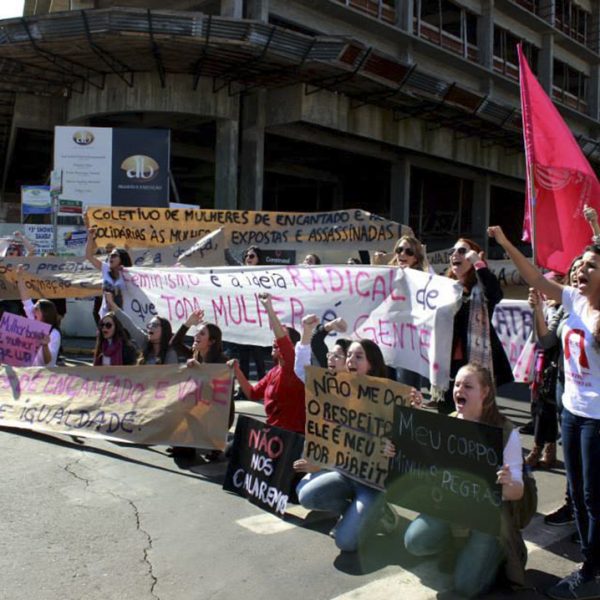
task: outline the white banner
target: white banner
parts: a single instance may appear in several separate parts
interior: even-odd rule
[[[264,269],[260,267],[231,267],[193,269],[133,268],[125,270],[124,310],[136,318],[141,325],[157,314],[170,320],[175,330],[196,309],[203,309],[207,321],[219,325],[227,341],[266,346],[273,342],[267,314],[258,297],[262,291],[273,295],[273,304],[283,323],[288,324],[300,331],[302,317],[313,312],[326,322],[340,316],[348,322],[349,330],[343,337],[363,337],[371,339],[378,344],[388,365],[411,369],[429,378],[435,384],[445,388],[448,381],[454,315],[458,309],[462,293],[461,287],[450,279],[411,270],[353,265],[313,267],[296,265]],[[336,338],[332,336],[327,340],[332,344]]]
[[[533,313],[527,302],[523,300],[503,300],[496,307],[493,315],[492,322],[505,351],[511,365],[517,382],[529,382],[525,379],[525,375],[519,376],[520,371],[515,370],[524,348],[527,344],[533,329]]]

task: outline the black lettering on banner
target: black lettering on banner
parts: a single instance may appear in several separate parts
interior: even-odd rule
[[[501,486],[495,482],[497,470],[502,466],[503,454],[503,437],[501,428],[396,405],[392,438],[397,450],[386,484],[389,500],[399,505],[459,525],[498,536],[500,526]]]
[[[269,512],[281,517],[285,515],[287,504],[295,479],[295,473],[293,469],[293,462],[301,457],[304,440],[302,435],[267,425],[260,421],[243,415],[238,418],[230,460],[222,489],[236,493]]]

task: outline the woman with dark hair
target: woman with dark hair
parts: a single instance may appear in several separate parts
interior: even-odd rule
[[[341,518],[330,533],[339,549],[348,552],[356,551],[361,541],[377,528],[378,522],[386,534],[394,530],[398,522],[398,517],[385,502],[384,493],[354,480],[337,471],[322,470],[312,465],[302,458],[294,463],[294,470],[308,474],[299,483],[296,489],[300,503],[304,507],[310,510],[333,512]],[[336,372],[347,372],[385,378],[388,371],[378,345],[367,339],[350,342],[343,368],[336,368]]]
[[[55,367],[61,345],[61,335],[59,327],[59,316],[55,306],[51,300],[45,299],[40,299],[34,304],[30,297],[22,277],[24,270],[23,265],[18,265],[16,270],[18,287],[24,310],[27,318],[39,321],[47,324],[51,326],[50,334],[41,338],[41,344],[32,360],[31,366],[38,366]]]
[[[181,326],[171,340],[171,346],[177,349],[177,353],[187,359],[187,367],[193,367],[202,364],[226,364],[228,359],[223,350],[222,330],[212,323],[204,323],[204,311],[200,309],[193,312]],[[173,457],[179,459],[193,459],[196,455],[196,448],[182,447],[173,447]],[[198,325],[191,348],[185,344],[184,339],[190,328]],[[221,455],[220,450],[212,450],[203,454],[206,461],[216,461]],[[232,427],[235,417],[235,409],[233,399],[231,397],[228,427]]]
[[[582,263],[577,272],[578,289],[549,280],[507,239],[500,227],[488,227],[488,234],[499,243],[514,263],[520,274],[530,286],[537,289],[548,298],[561,303],[568,315],[562,329],[562,342],[564,353],[564,390],[562,400],[561,432],[567,478],[584,561],[582,566],[545,592],[552,598],[600,598],[600,478],[600,407],[600,245],[588,246],[583,255]]]
[[[112,311],[141,351],[141,356],[138,361],[139,365],[149,364],[153,365],[170,364],[178,364],[177,351],[171,346],[171,340],[173,336],[171,324],[167,319],[157,316],[152,317],[148,322],[145,329],[138,327],[127,313],[117,306],[112,294],[108,292],[104,294],[108,308]]]
[[[321,260],[319,256],[313,253],[308,253],[305,257],[302,264],[311,266],[315,265],[319,265],[321,264]]]
[[[233,360],[228,363],[233,369],[242,391],[247,399],[259,401],[263,398],[267,424],[299,433],[304,434],[305,420],[304,383],[294,374],[295,353],[294,344],[300,340],[300,334],[294,329],[282,325],[273,307],[271,295],[263,292],[258,298],[268,314],[271,328],[275,337],[272,348],[272,355],[275,365],[256,385],[252,386],[241,369],[238,360]]]
[[[103,292],[112,293],[115,304],[121,309],[123,304],[122,293],[124,282],[121,274],[122,268],[132,267],[132,261],[130,255],[125,249],[119,248],[113,248],[109,254],[105,262],[100,261],[95,254],[96,248],[94,236],[94,229],[91,227],[88,231],[85,253],[86,259],[96,268],[102,271],[103,287]],[[109,309],[106,302],[105,296],[98,313],[101,319]]]
[[[240,367],[246,378],[250,379],[250,364],[251,358],[254,363],[256,368],[256,376],[258,380],[262,379],[265,375],[266,371],[265,362],[266,349],[262,347],[253,345],[232,343],[227,347],[238,356]],[[244,266],[259,266],[264,264],[263,257],[260,247],[254,246],[250,246],[245,251],[243,255],[243,262]]]
[[[94,366],[112,366],[135,365],[138,359],[138,351],[132,343],[128,334],[114,313],[108,312],[100,321],[98,325],[98,331],[94,356]]]
[[[518,432],[500,412],[496,403],[494,381],[488,369],[469,362],[460,368],[454,380],[453,399],[457,418],[502,428],[505,433],[502,466],[498,471],[496,483],[501,484],[503,505],[501,533],[499,537],[475,530],[460,530],[461,536],[465,541],[457,556],[454,571],[454,589],[463,596],[471,598],[488,591],[497,578],[500,567],[504,564],[508,581],[522,586],[524,582],[524,570],[527,552],[519,530],[512,520],[510,503],[521,499],[524,492],[522,467],[523,463],[521,445]],[[408,527],[404,535],[404,544],[409,553],[416,556],[431,556],[453,547],[453,538],[456,531],[449,522],[427,514],[420,514]],[[413,405],[417,407],[422,404],[422,395],[414,388],[412,392]],[[396,454],[393,444],[389,443],[386,454],[392,457]]]
[[[244,252],[242,256],[242,262],[244,266],[257,266],[263,264],[263,258],[262,253],[259,247],[255,246],[249,246]]]
[[[449,257],[450,263],[446,275],[460,283],[463,288],[463,302],[454,319],[454,328],[451,355],[450,377],[452,382],[459,369],[469,362],[479,363],[490,370],[497,386],[513,381],[512,368],[491,322],[494,309],[503,296],[497,277],[489,269],[483,258],[483,251],[477,243],[467,238],[460,238],[450,252]],[[437,404],[439,412],[448,414],[454,410],[451,387]]]

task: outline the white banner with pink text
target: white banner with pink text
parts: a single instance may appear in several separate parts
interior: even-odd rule
[[[155,315],[169,319],[175,331],[195,309],[204,309],[206,321],[219,325],[226,341],[265,346],[271,344],[273,338],[266,311],[259,299],[259,293],[266,292],[272,294],[274,307],[282,322],[301,331],[301,319],[308,314],[315,314],[324,322],[340,317],[346,320],[349,331],[341,337],[368,338],[379,344],[387,365],[409,369],[429,378],[432,383],[443,388],[448,382],[454,316],[461,300],[462,288],[450,279],[413,270],[355,265],[319,266],[290,265],[273,267],[226,267],[189,269],[131,268],[125,270],[124,309],[142,325]],[[327,341],[331,346],[336,340],[332,334]]]

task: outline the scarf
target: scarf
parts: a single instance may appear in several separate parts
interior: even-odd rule
[[[106,357],[110,358],[110,366],[123,366],[123,344],[122,340],[118,340],[111,343],[107,340],[103,340],[101,353],[97,357],[94,362],[94,366],[102,366],[102,357]]]
[[[470,297],[469,317],[467,335],[467,357],[469,362],[475,363],[488,369],[494,378],[490,332],[490,323],[488,314],[487,301],[479,284],[476,284],[472,289]]]

